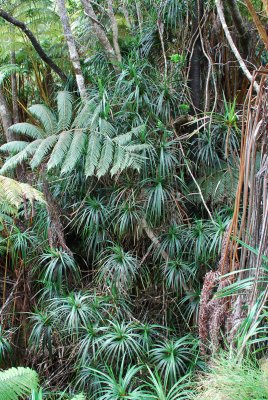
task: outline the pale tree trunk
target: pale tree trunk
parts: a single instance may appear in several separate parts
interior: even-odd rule
[[[19,123],[19,109],[18,102],[17,83],[17,79],[15,71],[11,76],[11,81],[12,99],[13,117],[13,122],[15,123]],[[15,53],[13,50],[11,53],[11,62],[12,64],[16,64]]]
[[[2,88],[0,84],[0,115],[4,133],[6,138],[6,141],[9,142],[13,140],[14,140],[14,135],[13,133],[9,131],[10,126],[13,124],[12,115],[4,95]]]
[[[120,72],[120,70],[117,65],[118,60],[117,59],[115,52],[107,36],[103,27],[100,22],[99,22],[96,14],[91,4],[90,0],[81,0],[82,3],[85,11],[85,13],[90,19],[91,20],[94,32],[97,38],[100,42],[109,60],[113,66],[113,67],[116,73]]]
[[[113,7],[113,0],[108,0],[108,14],[111,22],[111,26],[113,35],[113,45],[116,56],[117,59],[120,64],[122,60],[119,44],[118,41],[118,25],[114,14]]]
[[[77,50],[75,40],[71,28],[68,15],[65,4],[65,0],[57,0],[58,11],[61,21],[64,33],[65,38],[67,43],[70,57],[75,73],[78,90],[82,99],[86,99],[86,90],[84,78],[82,72],[78,51]]]

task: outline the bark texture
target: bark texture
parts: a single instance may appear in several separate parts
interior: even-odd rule
[[[9,127],[13,124],[12,115],[7,103],[7,102],[2,88],[0,84],[0,115],[2,122],[3,129],[7,142],[14,140],[14,135],[9,129]]]
[[[104,30],[104,29],[98,20],[97,16],[91,4],[90,0],[81,0],[82,3],[85,11],[85,13],[90,19],[91,20],[94,32],[97,38],[100,42],[109,60],[113,66],[114,70],[117,72],[121,71],[120,70],[117,65],[118,61],[114,49],[109,40]]]
[[[70,57],[74,70],[76,78],[77,85],[81,98],[86,98],[86,90],[84,78],[82,71],[78,52],[77,50],[75,40],[71,28],[68,15],[65,4],[65,0],[57,0],[58,11],[61,21],[64,33],[65,38],[67,43]]]

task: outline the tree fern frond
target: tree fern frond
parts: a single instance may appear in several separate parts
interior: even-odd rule
[[[114,137],[114,142],[118,143],[120,145],[125,145],[129,144],[129,141],[130,143],[132,137],[132,133],[130,132],[129,132],[128,133],[120,135],[118,135],[115,139]]]
[[[25,148],[29,143],[30,142],[20,141],[11,141],[13,142],[8,142],[4,144],[0,147],[0,151],[12,153],[17,153],[25,149]]]
[[[88,135],[84,132],[80,131],[75,131],[73,137],[68,153],[67,152],[66,158],[61,170],[61,174],[64,174],[70,172],[75,166],[78,161],[81,157],[85,149],[86,140]]]
[[[0,174],[3,174],[10,170],[15,169],[18,164],[20,164],[34,154],[40,144],[41,142],[42,144],[42,139],[38,139],[30,143],[21,151],[17,154],[5,161],[5,163],[0,170]]]
[[[46,135],[46,134],[43,130],[36,126],[32,124],[24,122],[20,123],[18,123],[11,126],[9,129],[10,130],[15,133],[21,135],[25,135],[34,139],[44,138]]]
[[[99,178],[107,173],[112,162],[113,158],[113,152],[114,148],[112,139],[107,136],[104,140],[103,143],[101,154],[97,169],[97,177]]]
[[[99,119],[99,129],[101,134],[105,136],[114,137],[116,133],[116,131],[114,127],[113,127],[111,123],[104,119]],[[91,129],[93,129],[92,126]]]
[[[70,92],[66,91],[59,91],[57,95],[58,120],[58,131],[61,132],[61,131],[69,129],[69,128],[71,124],[73,107],[72,106],[73,102],[73,98]]]
[[[124,162],[126,158],[126,152],[122,146],[117,146],[115,150],[113,166],[110,172],[111,176],[113,176],[119,172],[124,164]]]
[[[56,135],[52,135],[44,139],[43,139],[35,153],[30,164],[32,169],[33,169],[37,167],[41,164],[44,158],[48,153],[49,151],[57,141],[57,137]]]
[[[72,125],[75,128],[87,128],[91,122],[92,116],[93,113],[96,108],[96,103],[94,99],[92,99],[84,105],[81,108],[78,112],[76,117]]]
[[[41,192],[40,192],[29,185],[24,183],[21,183],[13,179],[2,176],[0,176],[0,204],[7,203],[17,208],[23,201],[25,199],[31,200],[36,200],[42,202],[44,201]]]
[[[2,400],[18,400],[19,397],[24,397],[30,394],[32,390],[36,390],[38,385],[38,377],[37,373],[29,368],[17,367],[19,368],[11,368],[7,370],[0,373],[0,395]]]
[[[0,67],[0,86],[4,81],[5,79],[11,75],[18,72],[21,72],[21,70],[19,66],[15,64],[6,64]]]
[[[99,159],[101,152],[101,147],[103,139],[101,135],[97,132],[94,132],[90,134],[88,142],[88,146],[86,158],[85,169],[85,173],[86,177],[88,177],[94,175],[95,168],[97,167]]]
[[[29,108],[29,112],[41,123],[45,130],[47,136],[56,133],[57,129],[57,121],[55,116],[53,112],[46,106],[42,104],[35,104],[37,105],[33,105]]]
[[[65,157],[70,147],[72,141],[73,135],[71,131],[65,131],[60,134],[57,142],[52,152],[49,160],[47,165],[47,169],[50,170],[62,164]]]

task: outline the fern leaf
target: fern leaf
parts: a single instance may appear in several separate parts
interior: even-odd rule
[[[36,200],[40,202],[44,202],[42,194],[38,191],[29,185],[24,183],[17,182],[16,180],[2,176],[0,176],[0,204],[6,203],[17,208],[22,203],[25,198],[31,201]]]
[[[32,169],[33,169],[39,166],[42,162],[44,158],[56,142],[57,141],[57,137],[56,135],[52,135],[44,139],[43,139],[35,153],[30,164]]]
[[[120,145],[125,145],[129,144],[130,141],[132,137],[132,133],[130,132],[128,132],[128,133],[120,135],[118,135],[115,139],[114,137],[114,142],[118,143]]]
[[[98,132],[94,132],[90,134],[88,142],[88,146],[86,158],[85,169],[85,173],[86,177],[92,176],[94,173],[96,167],[97,167],[99,159],[101,153],[102,137]]]
[[[56,133],[57,129],[57,121],[55,116],[53,112],[46,106],[42,104],[35,104],[37,105],[33,105],[29,108],[29,112],[41,123],[44,128],[46,132],[46,136]]]
[[[20,141],[11,141],[13,142],[8,142],[4,144],[0,147],[0,151],[11,153],[18,153],[23,150],[25,149],[25,148],[29,143],[30,142]]]
[[[78,128],[82,129],[83,128],[87,128],[90,124],[92,119],[92,115],[94,111],[96,108],[96,103],[94,99],[92,99],[92,100],[88,102],[79,110],[77,115],[72,125],[74,128]]]
[[[46,136],[45,132],[41,129],[34,125],[29,123],[24,122],[22,123],[18,123],[13,125],[8,129],[15,133],[21,135],[25,135],[34,139],[44,138]]]
[[[112,139],[111,139],[107,136],[104,140],[102,149],[100,159],[98,163],[97,176],[99,178],[107,173],[112,162],[113,158],[113,148],[114,148]]]
[[[70,147],[72,140],[72,136],[73,138],[72,132],[69,131],[65,132],[65,131],[60,134],[57,142],[52,152],[49,160],[47,165],[47,169],[50,170],[62,164],[65,157]]]
[[[0,174],[3,174],[10,170],[15,169],[18,164],[20,164],[34,154],[38,147],[42,141],[42,139],[37,139],[26,146],[24,150],[21,151],[17,154],[5,161],[5,163],[0,170]]]
[[[104,136],[114,137],[116,133],[116,131],[114,127],[108,121],[104,119],[99,119],[99,127],[100,133]],[[90,128],[93,129],[93,127]]]
[[[7,370],[0,373],[0,396],[1,400],[18,400],[19,397],[24,397],[30,394],[32,390],[36,390],[38,385],[38,377],[37,373],[29,368],[17,367],[19,368],[11,368]]]
[[[80,160],[83,153],[85,149],[85,147],[87,136],[85,132],[79,131],[75,131],[73,137],[69,150],[66,156],[66,158],[61,170],[61,174],[64,174],[69,172],[72,171],[78,161],[79,160]]]
[[[11,75],[18,72],[21,72],[21,70],[19,66],[15,64],[6,64],[0,67],[0,86],[4,81],[5,79]]]
[[[110,172],[111,174],[111,176],[113,176],[119,172],[124,164],[127,155],[123,147],[119,146],[117,146],[115,150],[114,161],[113,166]]]
[[[60,132],[69,129],[71,122],[72,116],[72,112],[73,106],[72,108],[73,101],[72,94],[67,91],[59,91],[57,95],[58,120],[58,131]]]

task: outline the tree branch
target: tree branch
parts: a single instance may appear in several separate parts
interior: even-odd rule
[[[32,32],[27,26],[24,22],[18,20],[2,9],[0,7],[0,16],[8,22],[22,30],[31,42],[34,48],[40,57],[46,64],[50,66],[53,71],[65,82],[67,81],[67,77],[64,73],[54,62],[45,52],[40,44],[37,40]]]

